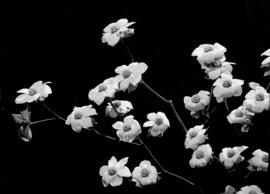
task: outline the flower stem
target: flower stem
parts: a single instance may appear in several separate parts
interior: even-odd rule
[[[168,103],[168,101],[163,97],[159,94],[153,89],[145,82],[142,80],[141,81],[141,82],[144,86],[145,87],[151,92],[155,95],[161,100],[166,103]]]
[[[118,117],[122,120],[123,120],[123,116],[118,112],[113,103],[111,99],[112,98],[107,98],[107,100],[112,107],[113,109],[116,113]]]
[[[31,122],[30,125],[38,124],[41,123],[53,120],[56,120],[58,118],[47,118],[49,119],[38,120],[40,121]]]
[[[127,51],[129,56],[130,56],[131,60],[131,62],[134,62],[134,59],[132,54],[129,48],[125,43],[123,39],[120,40],[126,51]]]
[[[64,121],[65,123],[66,120],[62,117],[56,113],[46,105],[47,104],[42,103],[43,106],[57,118]]]

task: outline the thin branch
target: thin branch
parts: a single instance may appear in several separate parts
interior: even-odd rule
[[[127,51],[129,56],[130,56],[131,60],[131,62],[134,62],[134,59],[132,54],[129,48],[125,43],[123,39],[120,40],[126,51]]]
[[[150,91],[160,99],[161,99],[163,102],[168,103],[167,99],[166,99],[159,94],[153,89],[145,82],[142,80],[141,79],[141,83]]]
[[[57,117],[55,118],[57,118],[64,121],[65,123],[66,119],[65,119],[56,113],[44,103],[41,103],[45,108],[55,116]]]
[[[30,125],[33,125],[45,122],[53,120],[57,120],[59,118],[47,118],[49,119],[38,120],[40,121],[31,122]]]

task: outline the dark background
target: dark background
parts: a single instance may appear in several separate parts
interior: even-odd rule
[[[212,81],[204,79],[204,74],[195,58],[191,57],[192,50],[201,44],[218,42],[227,48],[226,56],[228,61],[236,62],[233,73],[234,77],[246,80],[242,97],[229,99],[229,106],[233,109],[241,105],[245,94],[249,91],[248,81],[258,82],[263,86],[267,85],[268,79],[262,76],[264,71],[259,68],[262,60],[260,54],[270,47],[270,27],[269,18],[270,4],[267,0],[225,1],[189,1],[174,2],[122,2],[106,1],[95,3],[50,5],[46,4],[21,4],[7,5],[1,4],[0,8],[1,28],[0,32],[1,96],[1,144],[0,189],[40,192],[44,190],[51,192],[56,190],[63,191],[74,189],[86,192],[127,192],[131,191],[147,193],[176,190],[180,193],[199,193],[198,187],[192,187],[176,178],[164,175],[158,184],[142,188],[135,187],[135,183],[125,180],[122,186],[114,188],[103,188],[98,171],[114,155],[118,159],[129,156],[128,166],[132,170],[142,160],[146,159],[154,163],[142,147],[107,140],[89,131],[83,131],[78,134],[59,120],[32,126],[33,138],[28,144],[19,139],[17,135],[17,127],[9,114],[19,112],[21,107],[15,105],[16,91],[29,86],[37,80],[51,81],[53,94],[46,99],[46,104],[65,118],[70,114],[74,106],[83,106],[90,103],[87,92],[105,79],[115,75],[114,70],[117,66],[130,63],[130,59],[124,47],[120,43],[113,48],[101,43],[102,30],[108,24],[122,18],[127,18],[131,21],[135,21],[135,36],[124,41],[133,54],[136,61],[145,62],[149,67],[144,76],[144,80],[166,98],[173,100],[177,110],[188,128],[204,121],[191,118],[183,103],[183,96],[192,95],[200,90],[210,90]],[[255,173],[245,178],[247,162],[243,163],[235,172],[228,172],[215,161],[201,169],[190,169],[188,162],[193,152],[184,149],[183,143],[185,136],[169,108],[140,85],[136,91],[130,94],[120,93],[115,96],[119,99],[130,100],[135,108],[132,113],[141,124],[146,120],[147,113],[161,111],[166,113],[171,122],[171,128],[167,130],[163,138],[146,138],[147,130],[143,130],[142,137],[165,168],[200,184],[205,193],[221,193],[229,183],[239,189],[245,185],[258,184],[266,194],[270,192],[269,186],[265,183],[269,177],[268,173]],[[258,114],[253,120],[255,124],[248,134],[236,135],[234,129],[226,120],[227,113],[224,104],[219,104],[217,110],[210,120],[208,135],[210,144],[217,155],[225,147],[248,145],[249,149],[243,154],[247,159],[255,149],[260,148],[269,152],[269,128],[267,124],[269,112]],[[100,114],[97,118],[98,128],[106,134],[114,136],[116,132],[110,127],[114,120],[103,118],[104,106],[96,107]],[[33,114],[32,121],[52,116],[34,103],[32,109]]]

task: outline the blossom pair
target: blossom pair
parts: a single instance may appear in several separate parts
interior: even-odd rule
[[[251,185],[242,187],[240,191],[238,191],[233,187],[231,185],[228,185],[227,187],[226,185],[225,192],[221,194],[264,194],[260,188],[256,185]]]

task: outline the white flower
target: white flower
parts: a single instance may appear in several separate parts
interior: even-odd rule
[[[111,104],[109,102],[108,104],[105,111],[106,113],[106,115],[108,115],[113,118],[116,118],[117,116],[117,114],[114,109],[115,107],[115,110],[116,109],[118,113],[122,114],[126,114],[132,110],[133,108],[132,104],[130,103],[132,102],[121,100],[116,100],[112,101],[113,106],[114,106],[114,108],[113,108]]]
[[[223,163],[224,163],[225,168],[228,169],[232,168],[234,164],[237,164],[244,160],[244,157],[240,155],[242,152],[248,148],[247,146],[243,146],[239,147],[238,146],[231,148],[227,147],[222,149],[222,151],[219,156],[220,161]]]
[[[223,73],[231,74],[231,73],[233,69],[232,65],[233,65],[236,63],[228,62],[224,61],[226,62],[221,62],[221,66],[213,68],[209,68],[204,71],[208,74],[209,79],[214,80],[218,78]]]
[[[227,117],[227,121],[228,120],[230,124],[237,123],[242,123],[249,119],[253,116],[254,116],[254,113],[249,112],[244,106],[241,106],[236,109],[232,111],[231,112]]]
[[[137,168],[136,166],[132,173],[132,181],[133,181],[137,184],[135,185],[140,187],[146,185],[154,184],[157,182],[158,176],[156,168],[153,166],[152,166],[150,162],[146,160],[143,160]]]
[[[265,173],[268,169],[268,163],[269,155],[268,153],[261,150],[262,149],[258,149],[253,152],[253,157],[249,160],[248,161],[250,164],[248,168],[249,170],[254,171],[254,170],[261,171],[265,171]]]
[[[205,145],[201,145],[193,152],[191,160],[190,159],[189,163],[192,168],[198,167],[202,167],[206,166],[208,162],[209,162],[212,157],[212,153],[213,154],[211,146],[208,144],[203,144]]]
[[[66,122],[64,122],[68,125],[71,125],[72,129],[76,132],[80,132],[82,128],[87,129],[93,126],[92,118],[89,116],[97,115],[96,109],[92,108],[92,105],[87,105],[89,106],[78,107],[74,107],[73,111],[72,112],[67,118]]]
[[[29,89],[25,88],[24,88],[20,90],[16,92],[18,93],[22,93],[15,99],[15,103],[17,104],[30,103],[38,100],[43,101],[46,97],[47,99],[48,95],[52,93],[52,91],[50,87],[47,84],[52,82],[47,82],[43,83],[42,81],[38,81],[31,85]]]
[[[215,96],[218,103],[223,102],[224,98],[226,98],[234,96],[240,96],[242,93],[242,87],[241,87],[244,83],[244,81],[242,80],[236,79],[232,79],[232,75],[224,73],[222,73],[220,78],[215,81],[213,85],[215,87],[213,90],[213,95]]]
[[[147,115],[147,119],[150,121],[146,121],[143,125],[143,127],[150,127],[149,132],[152,136],[156,137],[157,136],[163,136],[163,134],[170,126],[169,120],[167,119],[166,115],[162,112],[159,112],[155,113],[150,113]]]
[[[117,130],[117,135],[120,139],[122,141],[128,142],[132,142],[136,137],[137,136],[141,133],[141,127],[137,120],[134,119],[134,116],[130,115],[124,118],[124,122],[120,121],[118,121],[112,125],[113,128]]]
[[[201,125],[197,125],[196,127],[190,128],[186,134],[186,138],[184,144],[186,149],[188,149],[189,148],[194,150],[207,139],[207,136],[205,135],[206,129],[202,128],[205,126]]]
[[[111,46],[115,46],[119,41],[122,37],[123,38],[127,37],[134,33],[134,29],[127,28],[136,22],[128,22],[128,20],[126,19],[120,19],[116,22],[108,25],[103,29],[102,43],[106,43]]]
[[[242,189],[235,194],[264,194],[261,190],[257,185],[249,185],[251,186],[247,186],[240,188]]]
[[[113,187],[122,185],[123,179],[122,177],[130,177],[131,175],[131,173],[128,167],[125,166],[128,161],[128,157],[126,157],[117,162],[117,160],[113,155],[109,161],[108,160],[108,165],[105,165],[101,167],[99,171],[99,175],[102,176],[102,182],[105,188],[106,187],[109,185],[113,186]]]
[[[210,97],[209,96],[210,92],[201,90],[200,92],[190,97],[191,96],[185,96],[184,99],[185,108],[192,112],[191,113],[191,114],[195,114],[194,113],[203,109],[208,105],[210,101]]]
[[[235,188],[230,185],[227,185],[225,188],[225,192],[221,194],[236,194],[236,192],[237,192]]]
[[[116,76],[120,81],[120,90],[121,90],[125,91],[129,86],[130,84],[134,86],[138,86],[136,85],[141,81],[142,77],[142,74],[146,71],[148,67],[145,63],[141,62],[140,63],[136,62],[134,62],[128,65],[123,65],[116,68],[115,71],[118,75]]]

